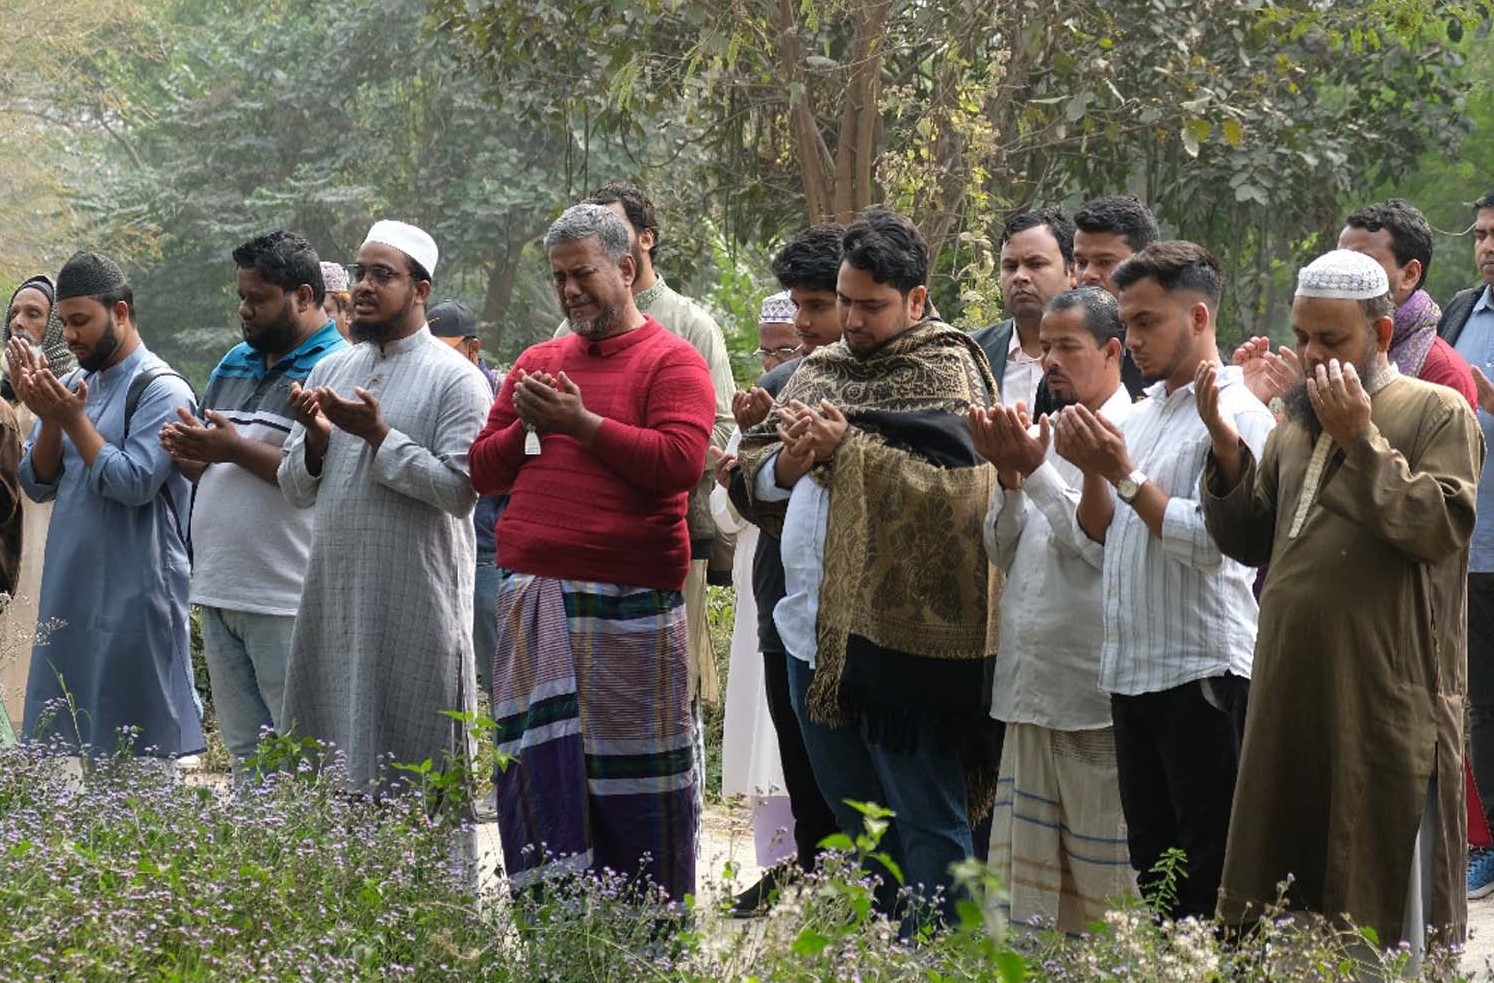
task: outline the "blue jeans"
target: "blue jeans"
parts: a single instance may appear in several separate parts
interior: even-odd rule
[[[473,638],[477,683],[480,692],[491,694],[490,677],[497,646],[497,597],[501,585],[507,573],[496,565],[494,553],[479,552],[475,570],[474,589],[474,613]]]
[[[869,740],[863,724],[830,727],[810,720],[805,701],[815,673],[806,662],[786,655],[792,708],[799,719],[813,772],[842,832],[854,838],[864,830],[864,817],[845,801],[877,802],[896,813],[881,846],[901,868],[907,884],[928,897],[941,888],[944,894],[940,912],[949,920],[957,894],[949,867],[973,855],[971,833],[966,806],[965,772],[953,747],[941,747],[928,740],[913,753],[895,753]],[[891,890],[878,895],[884,911],[893,912]]]
[[[237,762],[255,755],[263,728],[277,729],[281,712],[295,617],[259,614],[202,606],[201,616],[204,650],[220,732],[227,748]]]

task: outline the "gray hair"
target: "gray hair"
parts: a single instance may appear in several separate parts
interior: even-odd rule
[[[1394,316],[1395,306],[1392,294],[1388,292],[1378,297],[1362,299],[1358,302],[1362,312],[1371,328],[1382,318]]]
[[[544,237],[544,245],[547,250],[563,243],[578,242],[595,237],[608,257],[615,261],[628,254],[630,247],[630,234],[628,226],[609,207],[588,203],[580,203],[567,208],[552,225]]]
[[[1103,347],[1111,338],[1124,342],[1125,331],[1119,316],[1117,300],[1107,291],[1093,285],[1068,290],[1055,296],[1047,305],[1046,312],[1056,313],[1080,308],[1084,316],[1084,327],[1093,337],[1097,346]]]

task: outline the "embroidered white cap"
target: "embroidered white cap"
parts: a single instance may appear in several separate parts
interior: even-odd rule
[[[1350,250],[1336,249],[1319,257],[1300,270],[1295,296],[1355,300],[1367,300],[1383,296],[1389,292],[1388,277],[1379,263],[1365,254]]]
[[[434,275],[439,253],[436,243],[428,233],[414,225],[394,220],[381,220],[374,223],[367,235],[364,244],[377,243],[390,246],[401,251],[421,265],[428,274]]]
[[[324,287],[327,292],[346,292],[350,290],[348,271],[341,264],[324,261],[320,261],[320,267],[324,282]]]
[[[771,295],[762,301],[759,323],[764,324],[791,324],[795,322],[796,316],[796,308],[786,291]]]

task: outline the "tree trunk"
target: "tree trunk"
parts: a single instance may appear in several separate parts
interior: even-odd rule
[[[501,350],[506,338],[510,307],[524,244],[530,237],[510,239],[502,254],[495,257],[489,275],[480,320],[487,323],[489,327],[480,337],[484,348],[496,356]]]
[[[798,33],[798,23],[793,0],[778,0],[779,56],[785,91],[788,96],[795,160],[798,161],[810,223],[820,223],[834,218],[829,152],[820,133],[809,99],[808,83],[803,70],[803,52]]]
[[[890,8],[890,0],[878,0],[859,5],[854,16],[854,31],[851,49],[851,70],[841,120],[835,164],[834,206],[836,218],[843,222],[849,221],[876,198],[873,173],[877,124],[880,117],[880,90],[882,70],[881,43]]]

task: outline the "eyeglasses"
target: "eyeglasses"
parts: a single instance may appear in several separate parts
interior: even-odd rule
[[[366,266],[359,264],[354,264],[347,268],[353,285],[360,283],[367,276],[378,286],[384,286],[392,281],[408,274],[404,274],[385,266],[378,265]]]
[[[803,345],[780,347],[771,349],[760,347],[751,352],[752,356],[759,358],[777,357],[784,358],[789,358],[795,355],[801,351]]]

